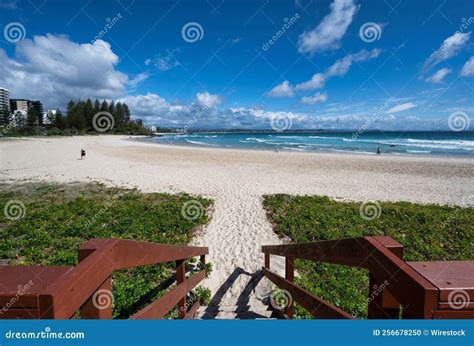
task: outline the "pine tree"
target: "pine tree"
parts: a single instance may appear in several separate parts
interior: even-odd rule
[[[107,101],[108,100],[103,100],[102,105],[101,103],[100,111],[105,112],[103,111],[108,112],[109,112],[109,107]]]
[[[92,121],[95,114],[94,109],[94,107],[91,100],[89,99],[85,102],[83,110],[86,123],[86,128],[89,130],[93,130],[93,128]]]
[[[57,109],[56,112],[56,117],[55,115],[53,126],[61,130],[66,130],[64,129],[68,128],[66,118],[64,117],[59,109]]]
[[[123,103],[124,117],[124,123],[129,123],[131,119],[131,113],[129,108],[127,104],[125,103]]]
[[[94,114],[98,113],[99,112],[101,107],[100,104],[99,100],[97,99],[95,99],[94,104]]]
[[[72,127],[75,122],[75,104],[72,100],[70,101],[69,101],[67,105],[67,109],[66,118],[69,125],[70,126]]]
[[[76,115],[74,127],[78,130],[81,131],[85,130],[87,126],[87,122],[85,112],[85,108],[86,103],[83,101],[79,101],[76,105]]]
[[[115,123],[115,127],[118,128],[122,127],[124,122],[123,106],[121,102],[118,102],[115,107],[115,112],[114,117]]]
[[[109,105],[108,110],[108,112],[114,116],[115,119],[115,113],[116,109],[115,108],[115,104],[113,100],[112,100]]]

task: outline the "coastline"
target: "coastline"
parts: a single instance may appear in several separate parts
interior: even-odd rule
[[[273,152],[277,149],[282,152],[299,153],[317,153],[372,155],[376,155],[379,147],[384,155],[419,157],[423,156],[430,157],[456,157],[469,159],[474,157],[474,141],[469,138],[467,133],[462,133],[463,137],[445,139],[453,133],[448,132],[440,138],[429,137],[425,134],[434,134],[438,136],[444,132],[415,132],[407,134],[394,130],[394,138],[347,138],[348,132],[299,132],[280,133],[252,132],[191,132],[184,134],[171,133],[143,138],[142,141],[156,144],[173,145],[183,147],[210,148],[269,151]],[[424,134],[424,137],[418,137],[420,133]],[[305,133],[305,136],[300,136],[301,133]],[[324,133],[328,136],[320,136]],[[367,132],[374,134],[378,132]]]
[[[205,145],[182,144],[170,143],[158,143],[149,141],[152,137],[148,136],[138,137],[136,138],[124,138],[123,140],[129,141],[133,143],[141,143],[156,146],[168,147],[177,149],[181,148],[200,149],[207,150],[205,149],[217,150],[232,151],[255,152],[274,153],[274,150],[261,148],[249,148],[229,147]],[[368,157],[377,156],[376,153],[366,153],[362,152],[345,150],[335,151],[326,150],[312,151],[296,151],[279,148],[279,152],[300,155],[342,155]],[[421,154],[395,153],[383,153],[378,157],[400,157],[430,159],[434,159],[438,158],[443,159],[452,159],[467,160],[474,159],[474,154],[464,156],[458,155],[454,156],[439,154],[433,154],[429,155],[420,153]]]

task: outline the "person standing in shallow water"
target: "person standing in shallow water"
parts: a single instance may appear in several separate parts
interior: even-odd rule
[[[377,149],[377,153],[376,151],[377,155],[379,155],[381,154],[381,150],[380,145]]]
[[[80,153],[81,159],[82,161],[85,157],[86,153],[84,149],[81,149]]]

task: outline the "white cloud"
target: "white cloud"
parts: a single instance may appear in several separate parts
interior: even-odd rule
[[[304,104],[310,104],[310,105],[324,102],[326,101],[328,96],[326,92],[322,93],[318,92],[313,95],[314,96],[304,97],[300,101]]]
[[[358,10],[359,6],[355,5],[354,0],[334,0],[330,7],[330,13],[324,17],[320,24],[313,30],[304,32],[300,35],[298,43],[298,49],[300,53],[311,53],[325,51],[335,49],[340,47],[340,41],[346,32],[353,19],[354,16]]]
[[[377,121],[373,121],[373,110],[350,112],[354,108],[353,104],[345,110],[341,108],[339,113],[321,115],[302,112],[270,111],[259,108],[249,108],[243,107],[226,109],[208,108],[203,112],[203,107],[197,100],[189,105],[173,105],[157,94],[149,93],[145,95],[128,96],[120,100],[126,102],[130,107],[133,116],[140,118],[146,123],[166,127],[196,129],[227,129],[231,128],[250,129],[271,129],[271,120],[277,117],[291,119],[294,129],[355,129],[370,123],[370,129],[401,130],[427,130],[447,128],[446,119],[419,118],[414,116],[404,117],[396,117],[390,114],[386,114]],[[414,104],[407,103],[392,108],[389,112],[396,113],[414,107]]]
[[[215,94],[211,94],[207,92],[202,92],[204,93],[197,93],[196,95],[197,101],[200,105],[212,108],[218,106],[222,101],[222,97],[219,95]]]
[[[179,62],[173,57],[169,55],[165,57],[162,56],[158,56],[155,61],[155,65],[159,71],[167,71],[173,68],[174,67],[179,66]]]
[[[280,84],[274,87],[274,88],[269,91],[267,95],[271,97],[292,97],[294,94],[293,88],[290,84],[289,81],[285,80]]]
[[[322,73],[315,73],[310,80],[296,85],[296,89],[299,90],[308,90],[319,89],[324,87],[326,80],[326,76]]]
[[[148,115],[155,115],[159,114],[164,111],[166,112],[170,109],[171,105],[166,102],[165,99],[156,94],[152,93],[148,93],[145,95],[127,96],[119,100],[126,103],[130,108],[133,115],[145,116]]]
[[[461,70],[460,75],[464,77],[474,77],[474,56],[473,56],[466,62]]]
[[[101,40],[97,40],[92,44],[88,43],[82,44],[73,42],[66,36],[59,36],[48,34],[44,36],[34,36],[32,40],[28,39],[16,43],[16,53],[14,58],[8,57],[4,50],[0,49],[0,85],[9,89],[12,98],[25,98],[42,100],[47,108],[54,108],[65,105],[68,100],[82,98],[118,98],[125,95],[128,76],[116,70],[119,59],[117,55],[113,53],[109,44]]]
[[[354,54],[350,54],[340,59],[339,59],[322,73],[315,73],[310,80],[296,85],[296,90],[311,90],[323,88],[327,80],[334,76],[343,76],[349,71],[351,67],[354,62],[361,62],[369,60],[375,58],[379,56],[382,50],[375,48],[370,51],[362,50]]]
[[[411,102],[407,102],[409,103],[404,103],[393,107],[389,109],[386,113],[396,113],[405,111],[412,108],[417,107],[417,105]]]
[[[149,78],[150,74],[147,72],[143,72],[138,74],[126,83],[132,87],[135,87],[148,78]]]
[[[458,32],[445,39],[441,46],[426,59],[423,65],[422,70],[426,72],[428,70],[439,64],[441,62],[449,59],[455,56],[465,47],[469,40],[471,32],[463,33]]]
[[[157,54],[152,58],[148,58],[143,62],[147,66],[152,66],[156,67],[160,71],[164,72],[169,70],[180,65],[180,62],[176,59],[175,55],[181,52],[181,49],[175,49],[171,50],[167,50],[165,54]]]
[[[442,68],[426,79],[427,82],[434,83],[434,84],[443,82],[445,77],[452,72],[452,70],[447,68]]]

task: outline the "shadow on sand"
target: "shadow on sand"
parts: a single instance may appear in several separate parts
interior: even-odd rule
[[[207,307],[201,319],[215,319],[219,313],[220,304],[225,294],[229,290],[240,275],[250,276],[250,280],[244,288],[237,300],[237,305],[235,311],[227,311],[236,314],[235,319],[248,319],[269,318],[266,316],[250,310],[249,300],[250,302],[250,296],[262,279],[263,275],[262,271],[258,271],[254,273],[249,273],[239,267],[234,270],[233,272],[221,286],[213,297],[210,303]],[[268,297],[261,304],[268,306],[268,311],[272,311],[271,317],[276,317],[276,313],[269,307]]]

